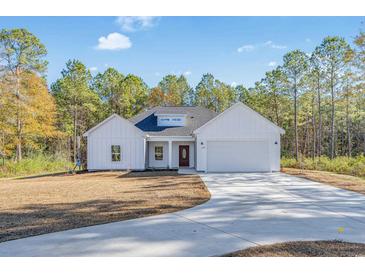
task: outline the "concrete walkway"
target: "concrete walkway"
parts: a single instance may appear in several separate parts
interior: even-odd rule
[[[212,200],[202,205],[174,213],[71,230],[32,237],[6,242],[0,244],[0,256],[214,256],[260,244],[266,244],[294,240],[340,239],[355,242],[365,242],[365,195],[339,189],[322,184],[279,173],[270,174],[207,174],[202,176],[212,194]],[[339,227],[345,228],[343,234],[338,231]]]

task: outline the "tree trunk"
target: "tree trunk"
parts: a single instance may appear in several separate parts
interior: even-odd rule
[[[279,112],[278,110],[279,108],[277,100],[277,95],[275,91],[274,94],[274,102],[275,110],[276,124],[279,126],[281,126],[279,119]]]
[[[346,96],[346,117],[347,135],[347,156],[350,157],[351,157],[351,142],[350,129],[350,125],[349,108],[349,93],[347,89]]]
[[[318,103],[318,135],[317,133],[318,141],[318,151],[317,155],[320,157],[322,153],[322,119],[321,104],[321,100],[320,83],[320,76],[318,75],[317,89]]]
[[[303,139],[304,143],[303,147],[304,146],[302,150],[302,155],[303,155],[307,156],[308,146],[308,132],[309,118],[308,114],[306,114],[306,118],[304,134],[304,138]]]
[[[316,129],[315,112],[315,94],[313,94],[312,103],[312,158],[314,161],[316,154]]]
[[[294,129],[295,135],[295,158],[297,162],[298,160],[299,155],[298,150],[299,150],[298,145],[298,137],[297,120],[297,86],[296,81],[295,79],[294,88],[294,123],[295,131]]]
[[[74,127],[73,150],[73,159],[74,163],[76,163],[77,155],[77,117],[78,115],[77,110],[77,106],[75,106],[74,109],[74,122],[73,120]]]
[[[334,82],[334,73],[332,68],[331,75],[331,119],[330,144],[330,157],[332,160],[335,156],[335,114],[335,107]]]
[[[15,89],[17,103],[16,104],[17,111],[16,116],[16,127],[17,125],[16,134],[17,138],[16,147],[16,160],[17,162],[22,160],[22,129],[20,103],[20,70],[16,68],[15,78],[16,76],[16,91]]]

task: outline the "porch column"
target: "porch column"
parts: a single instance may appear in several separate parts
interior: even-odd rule
[[[172,141],[168,141],[168,166],[171,170],[172,166]]]

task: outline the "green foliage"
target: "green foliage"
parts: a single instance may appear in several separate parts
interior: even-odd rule
[[[122,117],[129,118],[139,113],[145,107],[147,103],[148,93],[148,88],[144,81],[140,77],[130,74],[125,77],[121,83],[121,87],[123,95],[121,99],[123,107],[122,112]]]
[[[101,103],[100,99],[97,93],[92,90],[89,85],[92,78],[91,74],[86,68],[84,64],[77,60],[70,60],[66,63],[66,67],[62,72],[62,77],[52,84],[51,89],[58,107],[59,119],[63,121],[60,127],[70,136],[75,133],[75,130],[82,132],[98,121],[101,114],[99,111]],[[74,124],[76,121],[76,127]]]
[[[3,104],[1,110],[7,111],[8,115],[0,115],[0,130],[3,140],[7,137],[4,136],[9,133],[9,127],[12,127],[11,142],[16,148],[16,159],[21,161],[23,154],[23,145],[29,143],[29,135],[32,135],[32,139],[47,136],[35,127],[41,128],[43,123],[35,122],[34,116],[42,117],[46,117],[47,113],[46,111],[47,107],[37,109],[36,105],[42,106],[38,97],[44,97],[45,103],[43,106],[49,103],[53,106],[53,99],[48,96],[45,83],[40,83],[36,89],[34,89],[34,84],[29,84],[46,71],[48,62],[43,58],[47,55],[47,50],[37,37],[25,29],[1,29],[0,34],[0,96],[8,99],[1,102]],[[54,120],[54,116],[50,113],[50,119],[46,122],[49,129],[53,126]],[[0,144],[4,153],[9,144],[3,145]],[[34,127],[24,128],[31,123]],[[38,78],[36,82],[41,82]],[[28,132],[28,136],[24,135]]]
[[[90,72],[83,63],[77,60],[70,60],[66,63],[66,67],[62,72],[62,77],[52,84],[51,89],[56,102],[59,122],[59,128],[64,132],[67,137],[72,138],[72,143],[73,159],[76,163],[76,159],[81,156],[81,149],[86,150],[82,143],[79,150],[78,144],[78,139],[86,130],[102,120],[104,115],[101,100],[97,93],[91,89],[90,85],[92,78]]]
[[[241,87],[237,90],[230,86],[216,79],[215,79],[213,75],[208,73],[209,74],[204,74],[201,80],[198,84],[195,90],[195,105],[202,106],[217,112],[221,112],[237,101],[237,92],[242,92],[241,99],[245,96],[244,91]]]
[[[159,82],[158,86],[162,91],[164,95],[164,105],[171,106],[189,105],[191,100],[191,96],[192,90],[187,81],[186,77],[182,75],[178,76],[174,75],[167,75]]]
[[[110,115],[114,113],[121,115],[123,114],[123,103],[122,99],[124,94],[121,87],[121,83],[125,76],[113,68],[108,68],[105,72],[99,73],[93,78],[92,83],[92,89],[97,92],[97,93],[103,102],[104,107],[106,116]]]
[[[294,158],[282,158],[281,163],[282,167],[294,168],[298,168],[312,170],[318,170],[350,175],[361,177],[365,177],[365,156],[361,156],[353,157],[348,157],[342,156],[331,159],[325,156],[319,157],[314,159],[310,158],[304,158],[297,162]]]
[[[27,30],[25,29],[2,29],[0,33],[0,64],[3,63],[7,71],[15,74],[20,73],[25,71],[32,72],[43,72],[46,70],[48,62],[43,59],[47,53],[45,46],[41,43],[39,39]]]
[[[246,88],[242,85],[238,85],[235,87],[235,91],[237,100],[243,103],[247,104],[249,101],[250,94],[248,89]]]
[[[309,60],[308,56],[303,52],[299,50],[294,50],[284,55],[283,60],[283,68],[284,72],[288,78],[291,83],[293,91],[299,85],[301,80],[305,73],[308,68],[308,64]]]
[[[128,118],[138,113],[146,106],[146,102],[148,95],[148,87],[140,77],[130,74],[125,77],[125,76],[113,68],[109,68],[103,73],[98,73],[92,80],[91,89],[97,93],[103,104],[103,109],[98,110],[102,115],[103,119],[115,113],[124,117]]]
[[[53,156],[48,156],[41,154],[35,156],[27,158],[17,162],[10,160],[5,161],[5,165],[2,165],[2,161],[0,158],[0,177],[12,177],[38,174],[60,172],[65,172],[73,168],[72,163],[64,159]]]

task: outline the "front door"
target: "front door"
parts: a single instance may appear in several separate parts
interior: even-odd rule
[[[179,148],[179,166],[189,166],[189,145],[180,145]]]

